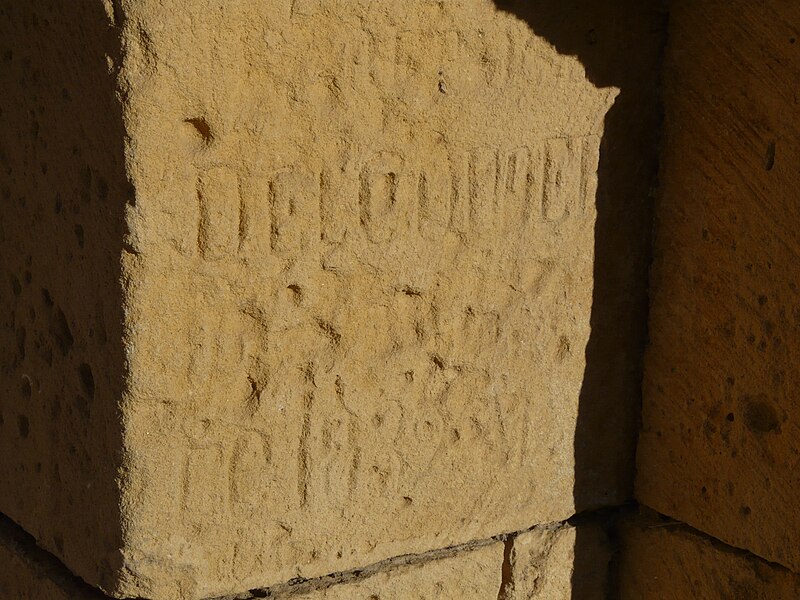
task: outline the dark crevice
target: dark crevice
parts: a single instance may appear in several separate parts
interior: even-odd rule
[[[515,536],[509,536],[505,539],[504,546],[504,552],[501,573],[501,581],[500,588],[498,593],[497,600],[507,600],[514,589],[514,583],[512,559]]]
[[[620,530],[623,523],[628,521],[636,515],[639,507],[635,500],[622,505],[588,511],[577,514],[568,520],[568,524],[576,528],[576,543],[573,569],[571,597],[576,599],[597,598],[604,598],[608,600],[617,600],[620,596],[620,583],[622,574],[620,570],[621,536]],[[596,571],[603,568],[597,559],[597,553],[591,541],[582,534],[588,527],[599,527],[610,551],[605,574]],[[598,581],[603,581],[605,588],[601,590],[596,589]]]

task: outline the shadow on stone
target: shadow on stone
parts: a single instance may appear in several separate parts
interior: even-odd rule
[[[31,533],[38,545],[53,554],[81,578],[112,592],[121,569],[122,532],[119,485],[122,444],[122,422],[120,411],[125,366],[121,272],[126,204],[133,199],[125,168],[125,132],[115,76],[121,53],[118,31],[101,3],[1,2],[0,7],[0,290],[0,325],[6,330],[0,338],[0,511]]]
[[[596,87],[616,87],[621,90],[615,104],[607,115],[601,147],[596,204],[594,283],[590,338],[586,350],[586,363],[575,436],[575,469],[574,500],[578,514],[631,502],[635,460],[635,449],[641,401],[642,355],[646,337],[647,301],[647,276],[651,250],[652,190],[655,184],[661,113],[658,88],[667,26],[666,10],[661,0],[494,0],[498,8],[525,20],[535,34],[544,38],[561,53],[576,56],[585,67],[587,77]],[[598,567],[594,541],[582,536],[579,528],[573,578],[573,599],[596,598],[597,590],[586,589],[596,579],[587,575]],[[614,520],[606,511],[600,511],[597,519]],[[615,586],[613,572],[610,579],[611,594]]]

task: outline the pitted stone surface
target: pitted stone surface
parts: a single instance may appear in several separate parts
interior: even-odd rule
[[[678,523],[667,524],[654,521],[629,525],[622,538],[622,549],[619,573],[621,578],[620,600],[635,600],[655,598],[662,600],[683,600],[689,598],[701,600],[760,600],[791,599],[800,597],[800,576],[781,567],[692,532]]]
[[[38,219],[41,259],[26,257],[30,243],[5,225],[2,239],[13,320],[4,339],[4,405],[2,510],[29,529],[74,571],[113,595],[171,599],[207,597],[355,568],[393,556],[423,552],[573,515],[574,438],[592,301],[596,176],[603,121],[617,91],[593,86],[576,57],[562,56],[524,23],[482,0],[391,2],[133,0],[103,3],[86,21],[121,40],[121,50],[96,49],[93,60],[119,79],[119,93],[97,87],[101,111],[79,102],[71,121],[52,123],[73,135],[47,142],[63,161],[61,184],[37,189],[39,156],[17,166],[27,179],[11,181],[3,207],[5,224]],[[71,96],[67,71],[29,76],[42,94]],[[22,18],[49,27],[60,17],[21,7]],[[97,165],[78,169],[82,143],[98,154]],[[28,121],[9,111],[7,129],[20,138]],[[20,506],[20,486],[48,503]],[[52,415],[59,409],[81,423],[68,427]],[[26,334],[27,320],[44,319],[40,334]],[[18,464],[19,447],[32,464]]]
[[[666,125],[661,198],[657,212],[650,330],[651,344],[645,360],[643,427],[638,450],[637,497],[642,503],[725,542],[800,571],[800,515],[797,499],[800,494],[800,405],[796,400],[800,351],[800,292],[798,288],[797,159],[800,154],[800,118],[795,97],[782,93],[783,82],[800,77],[800,56],[796,42],[800,4],[774,1],[754,5],[743,1],[702,0],[673,2],[672,31],[665,81]]]
[[[123,113],[115,97],[114,61],[119,59],[119,43],[100,2],[92,1],[76,3],[0,2],[0,511],[22,525],[44,547],[65,559],[76,574],[112,588],[121,564],[120,472],[122,441],[119,407],[123,384],[121,252],[125,229],[123,207],[131,193],[125,170]]]

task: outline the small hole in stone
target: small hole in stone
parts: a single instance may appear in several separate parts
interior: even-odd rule
[[[109,195],[109,186],[107,181],[103,178],[99,176],[97,183],[98,195],[101,200],[107,200]]]
[[[49,331],[60,351],[65,356],[69,353],[74,343],[74,339],[65,315],[61,309],[56,309],[50,324]]]
[[[214,139],[210,126],[204,117],[194,117],[192,118],[187,118],[184,122],[192,126],[196,132],[201,138],[206,145],[210,145]]]
[[[726,417],[727,421],[732,422],[735,420],[735,417],[733,413],[728,413]]]

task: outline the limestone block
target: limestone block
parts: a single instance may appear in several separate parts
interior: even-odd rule
[[[620,600],[684,600],[689,598],[699,600],[790,600],[800,597],[800,576],[783,568],[699,535],[682,526],[664,526],[664,523],[652,522],[628,527],[623,539],[620,573]]]
[[[617,91],[592,84],[577,57],[561,54],[524,22],[486,0],[444,2],[132,0],[82,3],[78,9],[23,3],[3,6],[4,95],[2,159],[5,170],[0,238],[7,293],[3,293],[0,508],[87,581],[113,595],[166,599],[210,597],[320,575],[568,518],[574,511],[574,440],[592,305],[597,166],[604,119]]]
[[[663,189],[658,209],[649,350],[646,357],[642,432],[638,453],[637,496],[643,503],[726,542],[796,570],[800,569],[800,516],[797,499],[800,494],[800,406],[795,398],[800,379],[800,310],[798,246],[797,161],[800,151],[800,117],[795,96],[786,92],[786,83],[800,76],[797,32],[800,4],[775,0],[757,4],[742,1],[675,1],[665,86],[666,130],[661,180]]]
[[[318,600],[458,600],[466,598],[477,600],[496,600],[500,589],[503,558],[503,543],[495,542],[490,545],[420,564],[410,564],[379,572],[364,579],[341,583],[319,590],[297,594],[277,595],[277,599]]]

